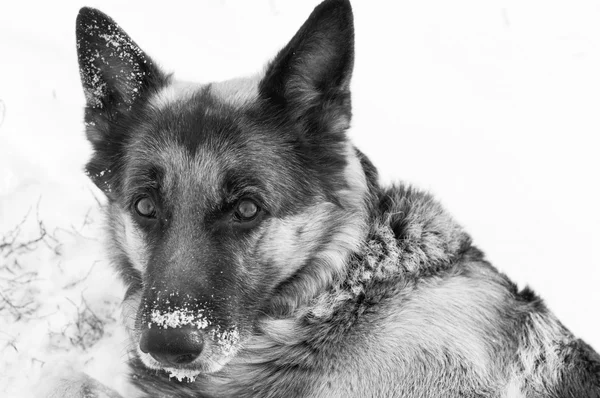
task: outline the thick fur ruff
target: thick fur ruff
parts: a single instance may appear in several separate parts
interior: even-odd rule
[[[354,58],[352,10],[347,0],[327,0],[317,7],[287,46],[257,76],[203,85],[180,82],[161,70],[113,20],[95,9],[83,8],[76,22],[81,79],[86,95],[86,133],[95,151],[85,170],[107,197],[108,232],[112,259],[128,287],[123,307],[124,322],[130,334],[132,382],[143,397],[388,397],[419,398],[458,397],[600,397],[600,357],[588,345],[574,337],[529,289],[521,290],[489,264],[465,232],[431,196],[405,185],[380,187],[375,167],[346,137],[351,118],[350,82]],[[72,397],[96,384],[82,378],[81,387],[73,380],[65,390]]]

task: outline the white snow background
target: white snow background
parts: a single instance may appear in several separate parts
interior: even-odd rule
[[[403,179],[433,192],[472,236],[494,265],[523,287],[527,284],[541,295],[566,326],[600,350],[600,293],[600,185],[600,2],[581,0],[419,0],[355,1],[356,63],[353,81],[354,116],[351,137],[376,164],[384,181]],[[102,253],[101,213],[97,202],[105,199],[81,171],[91,151],[84,137],[82,118],[83,96],[79,79],[75,43],[75,19],[80,6],[95,6],[114,18],[151,57],[181,78],[206,82],[250,74],[260,69],[295,33],[318,1],[249,0],[141,1],[0,1],[0,246],[0,327],[0,397],[36,396],[33,390],[42,372],[72,365],[127,394],[122,376],[126,357],[126,337],[117,320],[123,288]]]

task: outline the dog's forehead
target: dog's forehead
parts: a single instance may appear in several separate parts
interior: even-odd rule
[[[244,112],[256,101],[258,94],[258,78],[241,78],[222,82],[204,84],[175,81],[162,89],[149,99],[148,106],[150,116],[146,126],[147,131],[156,141],[161,141],[163,145],[167,143],[179,145],[191,153],[197,150],[225,151],[233,147],[238,148],[251,138],[249,132],[251,125]]]
[[[158,157],[164,160],[185,158],[183,157],[204,159],[203,164],[210,164],[205,160],[219,158],[225,161],[233,157],[234,152],[244,147],[249,138],[249,123],[245,120],[242,108],[256,98],[257,84],[251,77],[216,83],[204,84],[175,81],[163,88],[148,100],[148,119],[143,121],[136,141],[136,146],[150,148],[156,152],[168,152]],[[174,156],[175,151],[186,155]]]
[[[171,190],[182,184],[188,187],[198,184],[213,188],[224,186],[224,179],[234,172],[238,175],[250,172],[260,166],[262,162],[252,162],[252,168],[247,164],[250,157],[256,160],[273,154],[275,149],[259,137],[260,133],[253,128],[251,123],[244,115],[244,107],[257,97],[257,80],[253,78],[244,78],[218,83],[203,84],[180,82],[175,82],[161,90],[149,100],[147,117],[141,123],[129,144],[127,161],[130,175],[141,174],[152,168],[162,170],[162,182],[164,188]],[[219,193],[214,192],[215,200]]]

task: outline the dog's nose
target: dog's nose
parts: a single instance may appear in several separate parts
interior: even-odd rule
[[[142,332],[140,343],[140,349],[145,353],[149,354],[160,363],[164,365],[181,365],[193,362],[201,353],[203,349],[203,338],[201,332],[197,329],[192,327],[170,328],[164,329],[157,327],[146,329]]]

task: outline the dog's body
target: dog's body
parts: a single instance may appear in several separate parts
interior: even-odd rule
[[[345,134],[351,115],[349,86],[353,60],[352,14],[347,0],[328,0],[317,8],[297,34],[260,76],[206,85],[184,84],[163,73],[112,20],[94,9],[81,9],[77,28],[80,69],[87,100],[86,115],[87,134],[95,152],[86,169],[95,183],[107,194],[112,257],[129,288],[124,303],[125,322],[132,336],[132,382],[149,397],[600,397],[600,358],[590,347],[570,334],[529,289],[522,291],[487,263],[468,236],[430,196],[405,186],[381,187],[371,161],[352,146]]]

